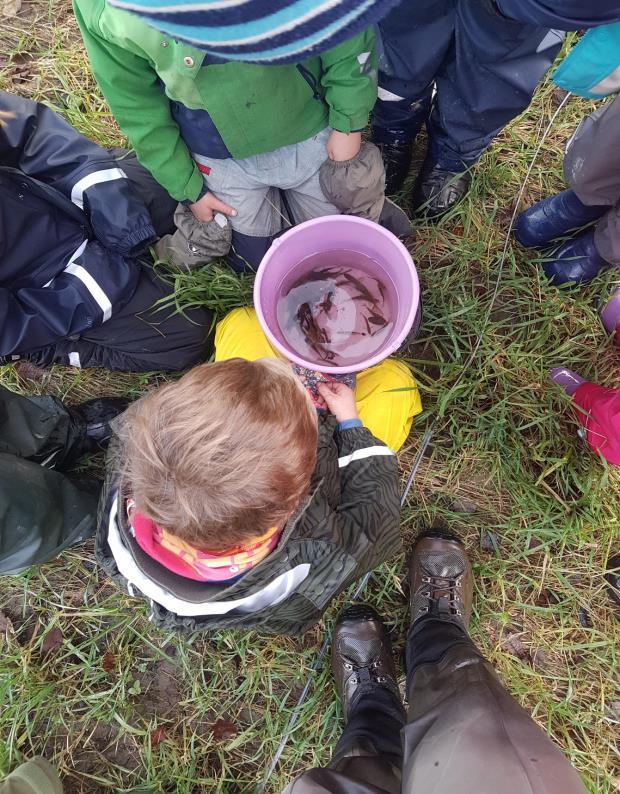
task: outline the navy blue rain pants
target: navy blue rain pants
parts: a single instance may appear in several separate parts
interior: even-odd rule
[[[432,162],[447,170],[456,171],[475,163],[501,129],[528,106],[536,86],[553,62],[562,44],[563,32],[505,18],[491,0],[404,0],[379,23],[383,49],[380,57],[379,98],[373,113],[373,138],[376,142],[411,141],[426,121],[429,135],[429,152]]]

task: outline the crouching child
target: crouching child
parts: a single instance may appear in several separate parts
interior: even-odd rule
[[[120,420],[109,454],[107,478],[101,502],[96,551],[99,563],[121,587],[150,603],[151,619],[158,627],[192,632],[199,629],[250,628],[273,634],[300,634],[315,623],[335,596],[349,584],[400,550],[398,475],[396,456],[358,420],[354,392],[343,384],[322,384],[319,391],[329,411],[318,415],[303,385],[286,362],[265,358],[252,361],[236,358],[196,367],[177,382],[164,385],[133,404]]]

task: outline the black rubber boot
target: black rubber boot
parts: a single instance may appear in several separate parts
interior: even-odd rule
[[[402,189],[406,178],[410,170],[413,150],[413,140],[395,140],[390,142],[377,142],[376,144],[381,152],[386,174],[386,195],[390,196],[399,193]]]
[[[73,461],[84,455],[106,447],[113,433],[110,422],[125,411],[130,401],[125,398],[109,397],[90,400],[75,406],[67,407],[70,418],[82,435],[71,451],[71,457]]]
[[[446,213],[462,199],[470,188],[471,178],[467,172],[455,172],[445,170],[432,163],[427,157],[422,167],[413,190],[413,206],[416,213],[423,215],[430,219],[437,219]]]

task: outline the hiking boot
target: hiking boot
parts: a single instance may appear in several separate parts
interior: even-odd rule
[[[71,456],[74,461],[81,456],[106,447],[113,433],[110,422],[125,411],[130,401],[125,398],[110,397],[106,398],[97,398],[66,408],[72,421],[83,435],[81,439],[71,451]]]
[[[341,700],[344,717],[348,719],[351,705],[357,693],[369,694],[378,688],[388,689],[400,703],[400,696],[389,638],[380,617],[373,608],[366,604],[354,604],[340,613],[333,633],[332,646],[332,672]]]
[[[570,284],[575,286],[588,283],[592,280],[603,270],[609,267],[610,263],[603,259],[597,251],[594,240],[594,231],[590,230],[583,233],[561,245],[543,261],[543,271],[552,284],[558,286]]]
[[[470,563],[462,543],[458,538],[443,530],[430,529],[421,534],[416,541],[409,563],[410,600],[411,620],[412,625],[422,618],[430,615],[436,620],[456,625],[467,632],[471,615],[473,591],[473,577]]]
[[[465,171],[456,172],[443,169],[433,163],[427,158],[424,163],[416,181],[413,192],[413,204],[414,210],[430,219],[435,219],[441,217],[460,201],[468,191],[471,183],[471,179],[469,173]]]
[[[518,242],[525,247],[544,247],[554,240],[563,237],[573,230],[584,226],[598,219],[609,210],[609,206],[588,206],[583,204],[572,190],[568,189],[558,194],[546,198],[530,207],[519,215],[515,224],[514,235]]]
[[[413,150],[413,140],[394,140],[390,142],[377,142],[376,144],[380,150],[385,168],[386,180],[386,195],[393,195],[399,193],[402,189],[410,170]]]

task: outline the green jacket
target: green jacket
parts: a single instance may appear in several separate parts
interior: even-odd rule
[[[97,82],[123,132],[127,135],[140,161],[175,199],[195,201],[202,191],[203,179],[172,115],[169,99],[191,109],[207,111],[233,158],[241,159],[305,140],[327,126],[345,132],[363,129],[376,99],[376,61],[373,32],[369,30],[300,65],[264,66],[232,62],[202,66],[205,53],[155,30],[130,13],[110,7],[104,0],[73,0],[75,12]]]

